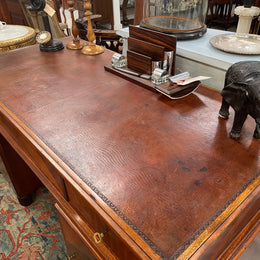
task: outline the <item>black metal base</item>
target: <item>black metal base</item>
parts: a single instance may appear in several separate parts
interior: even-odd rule
[[[40,44],[40,50],[44,52],[53,52],[58,51],[63,49],[64,47],[63,43],[59,40],[57,39],[52,39],[51,41],[44,45],[45,44]]]
[[[206,33],[207,29],[206,25],[204,25],[204,27],[200,29],[195,31],[185,32],[177,33],[173,33],[177,38],[177,40],[189,40],[199,38],[201,37]]]

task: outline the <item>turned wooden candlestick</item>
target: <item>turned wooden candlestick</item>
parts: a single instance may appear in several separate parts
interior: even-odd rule
[[[79,30],[76,25],[74,17],[74,0],[68,0],[67,2],[71,16],[72,22],[72,34],[74,38],[73,38],[72,42],[70,42],[65,46],[69,49],[74,50],[82,49],[84,45],[84,44],[80,42],[79,35]]]
[[[95,34],[92,26],[91,19],[92,12],[90,11],[92,6],[90,2],[90,0],[84,0],[84,9],[86,9],[85,15],[87,16],[88,22],[87,38],[89,42],[89,44],[84,47],[81,52],[84,54],[89,55],[95,55],[100,54],[104,52],[104,48],[101,46],[97,45],[94,43],[95,39]]]

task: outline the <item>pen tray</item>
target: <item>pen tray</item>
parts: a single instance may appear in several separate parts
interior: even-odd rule
[[[134,76],[124,72],[117,70],[110,65],[106,65],[105,67],[104,65],[105,70],[110,72],[121,77],[139,85],[146,88],[154,91],[159,92],[164,95],[171,99],[179,99],[184,97],[190,94],[196,90],[199,87],[200,83],[196,84],[198,85],[185,86],[176,88],[176,90],[170,95],[167,94],[156,88],[156,85],[150,80],[141,78],[137,76]]]

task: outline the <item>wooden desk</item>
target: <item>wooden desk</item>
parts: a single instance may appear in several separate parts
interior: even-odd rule
[[[218,119],[218,112],[221,98],[219,93],[208,88],[200,87],[197,92],[177,101],[170,100],[158,93],[138,86],[105,71],[103,66],[111,62],[111,52],[106,50],[103,55],[90,57],[83,55],[79,52],[65,49],[54,53],[41,53],[37,45],[0,55],[0,126],[2,155],[21,203],[30,203],[28,193],[40,185],[35,176],[37,176],[56,198],[66,241],[70,252],[76,250],[82,259],[113,259],[189,259],[215,259],[229,255],[234,259],[244,250],[243,243],[252,240],[259,230],[260,183],[259,154],[260,141],[252,137],[255,125],[252,119],[248,118],[242,130],[242,139],[236,141],[228,137],[233,119],[233,113],[228,121]],[[95,243],[93,236],[95,232],[104,234],[101,243]]]

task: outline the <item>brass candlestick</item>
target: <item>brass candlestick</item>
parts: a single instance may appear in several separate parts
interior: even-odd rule
[[[79,35],[79,30],[76,25],[74,17],[74,0],[68,0],[67,2],[71,16],[72,22],[72,33],[73,37],[74,37],[72,42],[70,42],[65,46],[69,49],[74,50],[82,49],[84,45],[84,44],[80,42]]]
[[[100,54],[104,52],[104,48],[101,46],[97,45],[94,43],[95,39],[95,33],[94,33],[91,21],[91,18],[92,12],[90,11],[92,6],[90,2],[90,0],[84,0],[84,9],[86,9],[86,11],[85,15],[87,16],[88,22],[87,39],[88,37],[89,44],[84,47],[81,52],[84,54],[89,55],[95,55]]]

